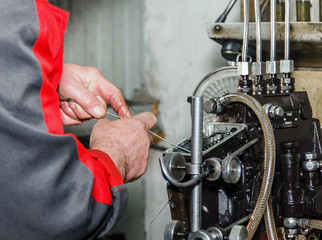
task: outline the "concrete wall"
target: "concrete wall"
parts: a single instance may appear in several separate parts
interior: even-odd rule
[[[190,134],[190,110],[189,105],[186,101],[188,96],[191,96],[199,81],[209,72],[221,66],[225,66],[226,62],[221,56],[220,52],[221,46],[208,38],[206,28],[208,22],[215,22],[230,0],[219,1],[211,0],[161,0],[145,0],[145,44],[146,56],[145,63],[146,83],[149,93],[160,100],[159,113],[159,121],[168,139],[175,142]],[[166,182],[162,178],[158,162],[161,152],[153,151],[150,158],[150,163],[148,171],[144,178],[146,187],[145,228],[147,240],[163,240],[163,232],[165,224],[170,220],[169,206],[167,205],[156,220],[150,224],[167,202]],[[226,22],[240,21],[239,0]]]

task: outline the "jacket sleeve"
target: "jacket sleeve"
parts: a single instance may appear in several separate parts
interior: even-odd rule
[[[64,134],[63,128],[60,116],[60,109],[57,91],[62,69],[63,57],[62,53],[63,40],[68,14],[61,10],[51,5],[45,0],[0,0],[0,154],[0,190],[0,239],[24,239],[42,240],[61,239],[68,240],[93,239],[106,233],[113,227],[123,213],[127,204],[128,193],[121,177],[109,156],[97,150],[86,150],[73,135]]]

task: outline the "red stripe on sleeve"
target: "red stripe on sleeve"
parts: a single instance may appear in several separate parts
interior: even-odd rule
[[[39,33],[38,38],[33,48],[34,53],[40,63],[43,82],[40,94],[40,99],[45,123],[49,133],[60,135],[64,134],[60,111],[59,99],[57,90],[63,67],[63,41],[68,17],[68,13],[51,5],[45,0],[35,0],[36,7],[39,23]],[[75,139],[77,147],[79,159],[92,173],[94,178],[92,193],[93,198],[98,202],[108,204],[112,204],[112,197],[110,188],[123,184],[123,181],[114,164],[109,156],[99,151],[87,151],[85,147],[79,142],[75,136],[71,135]]]

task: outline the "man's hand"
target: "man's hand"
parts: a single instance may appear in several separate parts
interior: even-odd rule
[[[148,131],[150,129],[156,124],[157,118],[151,113],[146,112],[132,117],[113,121],[109,121],[105,119],[100,120],[94,125],[90,139],[90,148],[100,150],[108,154],[116,165],[125,183],[136,180],[146,172],[149,153],[149,148],[151,140]]]
[[[84,67],[72,64],[64,64],[63,71],[59,87],[58,93],[60,100],[62,120],[65,125],[81,124],[82,122],[92,118],[103,118],[106,113],[106,102],[110,103],[112,108],[119,116],[126,117],[130,117],[131,115],[120,90],[104,77],[98,69],[91,67]]]

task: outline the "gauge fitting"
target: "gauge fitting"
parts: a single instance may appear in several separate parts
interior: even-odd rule
[[[253,62],[252,65],[252,71],[253,75],[258,76],[262,76],[266,74],[266,64],[263,62]]]
[[[280,67],[280,63],[277,61],[267,61],[266,63],[266,67],[267,73],[271,75],[275,75],[279,73]]]
[[[280,63],[280,72],[284,74],[291,73],[295,72],[294,71],[294,61],[292,60],[281,60]]]
[[[238,62],[237,64],[238,70],[238,74],[242,76],[247,76],[251,74],[251,63],[249,62]]]

